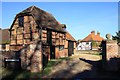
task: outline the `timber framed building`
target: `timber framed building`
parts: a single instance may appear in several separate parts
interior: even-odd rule
[[[40,70],[46,65],[47,61],[47,60],[54,59],[62,57],[66,57],[71,55],[74,54],[76,45],[76,41],[66,30],[66,26],[65,24],[61,24],[49,13],[35,6],[32,6],[28,8],[17,14],[11,26],[9,32],[10,30],[10,50],[13,51],[18,51],[20,52],[21,64],[22,68],[31,70],[31,71],[35,72]]]

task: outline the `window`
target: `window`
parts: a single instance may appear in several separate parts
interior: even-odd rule
[[[59,51],[63,50],[64,49],[64,45],[60,45],[59,47]]]
[[[89,45],[89,42],[86,42],[86,45]]]
[[[19,26],[22,27],[24,26],[24,17],[19,17],[18,20]]]

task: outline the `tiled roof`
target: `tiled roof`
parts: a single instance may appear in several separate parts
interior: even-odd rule
[[[0,35],[2,39],[1,38],[2,42],[0,40],[0,44],[3,44],[10,41],[10,38],[9,29],[0,29]]]
[[[35,6],[32,6],[24,10],[16,15],[15,19],[20,16],[23,15],[29,15],[33,16],[33,17],[38,25],[40,26],[38,27],[41,27],[54,30],[62,32],[65,32],[63,28],[59,27],[61,26],[62,26],[62,25],[58,23],[58,22],[53,15]],[[10,29],[12,28],[13,24],[12,25]]]
[[[67,39],[72,41],[76,41],[71,34],[67,31],[66,33],[66,37]]]
[[[90,41],[101,41],[105,39],[99,36],[101,35],[95,34],[97,35],[90,33],[92,34],[90,34],[81,41],[87,42]]]

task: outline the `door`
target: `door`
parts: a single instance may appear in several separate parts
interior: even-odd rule
[[[49,56],[49,46],[45,45],[43,45],[42,48],[42,52],[43,52],[42,57],[43,61],[42,59],[43,66],[43,70],[47,65]]]
[[[49,30],[47,30],[47,42],[51,47],[52,43],[52,32]]]
[[[50,59],[55,59],[55,46],[49,46],[51,47],[50,52]]]
[[[70,55],[74,54],[74,42],[70,41],[68,41],[68,56],[72,56]]]

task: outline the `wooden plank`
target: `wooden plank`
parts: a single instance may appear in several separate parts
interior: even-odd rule
[[[30,43],[30,39],[24,39],[24,44],[29,44]]]
[[[13,45],[17,44],[16,43],[16,40],[11,40],[10,44]]]
[[[10,50],[14,50],[17,51],[21,49],[22,48],[24,47],[21,45],[10,45]]]
[[[29,16],[29,20],[32,21],[34,20],[32,16]]]
[[[17,41],[19,39],[23,39],[23,35],[21,34],[22,35],[17,35]]]
[[[55,32],[52,32],[52,35],[55,35]]]
[[[62,38],[63,34],[61,33],[59,33]]]
[[[15,47],[17,48],[15,49],[19,50],[23,48],[23,46],[21,45]]]
[[[17,44],[23,44],[23,39],[19,40],[17,40]]]
[[[56,42],[56,40],[54,39],[52,39],[52,42]]]
[[[39,34],[37,33],[32,33],[32,34],[33,39],[38,39],[39,38]]]
[[[47,34],[42,34],[42,37],[47,37]]]
[[[63,41],[61,37],[60,40],[60,45],[63,45]]]
[[[24,16],[24,23],[27,22],[29,22],[29,16]]]
[[[52,38],[55,38],[55,36],[52,36]]]
[[[65,46],[63,47],[68,48],[68,42],[69,41],[65,40]]]
[[[30,33],[30,27],[29,23],[25,23],[27,24],[24,24],[24,33]]]
[[[42,33],[46,33],[47,35],[47,30],[42,29]]]
[[[37,31],[37,29],[35,25],[34,20],[32,24],[31,22],[31,29],[33,32]]]
[[[11,36],[11,40],[15,40],[16,38],[16,34],[12,35]]]
[[[56,45],[59,45],[59,39],[56,39]]]
[[[57,38],[59,38],[59,34],[57,32],[56,37]]]
[[[12,34],[16,34],[16,29],[15,29],[11,31]]]
[[[22,27],[17,29],[17,34],[22,34],[23,32],[23,28]]]
[[[24,38],[30,38],[30,34],[24,34]]]
[[[10,50],[16,50],[16,46],[10,46]]]
[[[42,38],[43,41],[47,41],[47,38]]]
[[[74,48],[76,48],[76,42],[74,42]]]
[[[18,25],[19,24],[14,24],[12,28],[13,29],[17,29]]]

